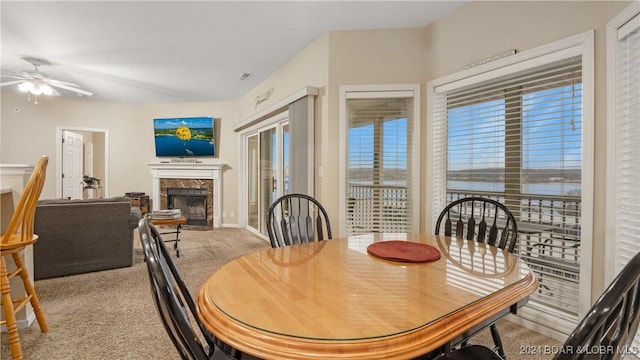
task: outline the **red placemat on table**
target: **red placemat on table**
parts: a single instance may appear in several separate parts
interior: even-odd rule
[[[420,243],[396,240],[371,243],[367,248],[367,252],[371,255],[387,260],[405,262],[431,262],[439,259],[441,255],[438,249],[430,245]]]

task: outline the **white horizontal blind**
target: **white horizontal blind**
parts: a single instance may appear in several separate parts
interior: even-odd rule
[[[346,221],[346,230],[348,235],[376,232],[411,232],[413,217],[412,210],[413,206],[412,161],[414,110],[413,97],[384,97],[382,98],[350,98],[346,99],[347,119],[346,190],[345,195]]]
[[[628,21],[617,29],[615,49],[615,104],[608,104],[614,108],[613,126],[610,130],[614,135],[608,139],[614,143],[614,166],[613,173],[609,180],[614,182],[614,194],[608,193],[608,198],[614,198],[613,205],[614,212],[612,228],[613,232],[614,274],[617,275],[635,253],[640,252],[640,144],[638,140],[640,136],[640,16],[637,9]],[[637,334],[632,345],[636,348],[640,345],[640,334]],[[626,16],[626,9],[622,15]]]
[[[616,68],[615,139],[615,171],[616,191],[615,195],[616,203],[615,226],[616,255],[615,268],[617,274],[634,254],[640,251],[640,86],[640,28],[638,24],[639,15],[635,15],[636,22],[631,21],[626,24],[634,24],[633,28],[622,27],[618,32]]]
[[[520,240],[516,250],[536,272],[541,285],[539,291],[532,296],[531,302],[551,311],[560,313],[566,320],[575,321],[578,313],[580,268],[582,145],[582,64],[581,55],[513,74],[457,89],[449,83],[446,91],[436,91],[433,135],[434,141],[434,206],[433,213],[436,218],[444,205],[459,198],[473,195],[493,198],[505,204],[514,214],[518,222]]]

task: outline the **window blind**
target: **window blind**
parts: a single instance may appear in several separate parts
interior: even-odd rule
[[[634,254],[640,251],[640,105],[640,25],[640,15],[636,15],[634,19],[618,30],[616,69],[615,136],[615,203],[615,239],[616,245],[615,267],[616,275]]]
[[[532,296],[532,302],[569,321],[577,320],[579,297],[582,170],[582,56],[575,56],[512,74],[459,88],[449,83],[445,90],[435,89],[433,136],[434,141],[433,208],[434,220],[446,204],[461,197],[478,196],[493,198],[505,204],[517,219],[520,239],[516,250],[536,273],[541,285],[539,291]]]
[[[637,4],[631,4],[611,20],[607,26],[607,48],[608,60],[607,64],[608,88],[608,128],[607,181],[607,218],[606,225],[607,229],[605,287],[640,249],[640,146],[638,139],[640,132],[640,10]],[[631,347],[638,349],[640,342],[640,333],[636,335]]]
[[[347,98],[346,103],[347,115],[346,204],[346,230],[348,235],[376,232],[411,232],[413,224],[413,205],[412,160],[414,112],[413,97],[379,97],[375,98]]]

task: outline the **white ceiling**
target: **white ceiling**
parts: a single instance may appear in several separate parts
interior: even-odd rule
[[[290,1],[286,2],[264,1],[81,1],[47,1],[41,2],[0,0],[1,48],[1,69],[15,72],[34,69],[22,56],[40,57],[52,63],[38,69],[55,79],[73,82],[94,93],[93,100],[132,103],[163,103],[239,99],[317,38],[331,30],[345,30],[422,27],[462,5],[467,1]],[[240,81],[241,73],[253,74],[248,80]],[[1,91],[16,91],[15,86],[3,87]],[[75,96],[64,90],[58,90],[62,95]]]

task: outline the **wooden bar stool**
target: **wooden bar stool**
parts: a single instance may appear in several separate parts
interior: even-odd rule
[[[24,248],[36,242],[38,236],[33,233],[34,221],[37,202],[43,187],[48,160],[48,156],[42,156],[36,165],[26,185],[10,221],[6,233],[0,236],[0,289],[2,306],[5,318],[0,325],[6,325],[8,334],[11,353],[13,359],[23,359],[16,320],[16,313],[26,306],[30,301],[42,332],[48,332],[48,327],[45,317],[22,257]],[[12,298],[9,280],[16,275],[20,276],[24,285],[26,296],[21,298]],[[12,255],[16,268],[9,274],[5,261],[4,256]]]

